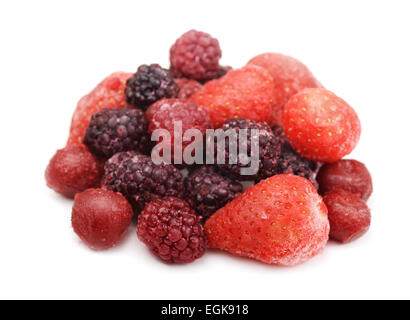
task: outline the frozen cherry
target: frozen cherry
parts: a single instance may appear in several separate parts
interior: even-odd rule
[[[317,176],[317,180],[319,184],[319,190],[322,195],[327,193],[329,191],[338,189],[342,189],[352,193],[359,193],[363,200],[367,201],[373,191],[372,180],[370,173],[364,164],[356,160],[342,160],[322,166]]]
[[[75,232],[84,242],[89,247],[96,250],[107,249],[117,244],[123,237],[132,221],[133,211],[131,206],[125,198],[119,193],[103,189],[89,189],[76,195],[72,211],[72,226]]]
[[[353,194],[343,190],[334,190],[325,194],[323,198],[328,210],[328,215],[330,226],[330,238],[343,243],[349,242],[362,236],[369,228],[371,220],[371,216],[370,211],[364,200],[360,198],[359,194]]]

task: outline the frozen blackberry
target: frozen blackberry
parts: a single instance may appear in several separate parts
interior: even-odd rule
[[[274,134],[269,126],[265,123],[259,123],[252,120],[242,118],[228,119],[221,128],[222,130],[218,135],[223,133],[228,134],[230,130],[234,130],[237,135],[237,152],[233,154],[229,152],[230,147],[229,138],[225,139],[224,160],[224,164],[218,164],[218,147],[215,138],[215,162],[223,173],[234,179],[243,180],[248,180],[263,179],[278,173],[279,167],[278,168],[281,151],[281,145],[279,139]],[[241,174],[241,169],[246,168],[250,168],[251,164],[249,162],[251,157],[255,157],[257,154],[252,154],[252,150],[251,146],[252,140],[259,142],[258,149],[259,153],[258,158],[258,170],[256,174],[245,175]],[[245,129],[246,139],[240,139],[239,129]],[[252,130],[257,130],[257,137],[251,138]],[[241,150],[246,150],[246,152],[241,152]]]
[[[209,166],[202,166],[202,167],[192,172],[185,180],[186,200],[196,212],[206,218],[210,216],[220,208],[224,206],[231,201],[237,196],[242,193],[243,189],[242,185],[240,183],[233,180],[228,177],[222,175],[216,171],[215,167]]]
[[[127,85],[125,91],[126,102],[136,107],[144,110],[153,103],[163,98],[173,98],[178,96],[178,91],[179,89],[177,85],[174,81],[169,70],[163,68],[157,64],[153,64],[149,65],[141,65],[133,76],[127,80]]]
[[[189,207],[188,203],[175,197],[167,197],[163,199],[157,199],[147,204],[138,219],[137,232],[138,238],[147,245],[151,252],[162,260],[167,263],[189,263],[203,256],[206,249],[206,241],[204,229],[200,222],[201,218]]]
[[[139,213],[143,208],[146,203],[154,199],[170,196],[182,197],[184,193],[184,187],[182,173],[172,165],[168,164],[154,164],[150,157],[134,151],[116,153],[105,163],[105,174],[102,181],[102,186],[110,190],[122,193],[130,202],[133,206],[135,213]]]
[[[122,109],[103,109],[92,116],[84,138],[84,143],[94,155],[105,158],[108,158],[119,152],[132,150],[143,151],[147,148],[150,142],[150,137],[148,133],[148,121],[145,116],[143,111],[138,109],[124,108]]]
[[[204,81],[216,78],[219,71],[219,60],[222,54],[218,40],[205,33],[194,30],[190,30],[177,39],[171,48],[170,53],[170,58],[171,70],[174,76],[178,78],[184,77],[200,81]]]
[[[287,140],[283,130],[281,126],[276,126],[271,129],[279,140],[281,144],[281,154],[279,162],[279,172],[275,173],[288,173],[296,175],[303,177],[307,179],[318,189],[318,184],[315,178],[317,172],[319,168],[319,164],[317,162],[305,159],[296,153],[292,148]]]

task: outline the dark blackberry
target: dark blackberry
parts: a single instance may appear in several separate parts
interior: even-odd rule
[[[105,158],[109,158],[116,153],[131,150],[144,151],[150,143],[150,137],[148,133],[148,121],[145,116],[143,111],[138,109],[125,108],[121,109],[103,109],[93,115],[85,134],[84,143],[94,155]]]
[[[282,146],[281,150],[281,154],[279,164],[279,173],[288,173],[304,177],[310,181],[314,185],[317,190],[318,188],[318,184],[315,178],[317,172],[319,168],[318,162],[312,161],[305,159],[300,156],[293,150],[284,133],[283,129],[279,126],[276,126],[271,129],[280,141]]]
[[[156,64],[149,65],[141,65],[133,76],[127,80],[127,85],[125,91],[126,102],[136,107],[144,110],[153,103],[163,98],[173,98],[178,96],[178,91],[179,89],[177,85],[174,81],[169,70],[163,68]]]
[[[102,181],[102,185],[107,189],[122,193],[130,202],[133,206],[135,213],[139,213],[143,208],[146,203],[154,199],[170,196],[182,197],[184,193],[184,186],[182,174],[173,165],[167,164],[154,164],[150,157],[138,153],[134,151],[130,151],[116,154],[105,163],[105,174]]]
[[[265,123],[259,123],[252,120],[242,118],[228,119],[221,128],[226,134],[229,129],[235,130],[238,135],[237,138],[237,153],[233,155],[229,153],[229,138],[225,139],[224,164],[217,164],[221,171],[233,179],[244,180],[248,180],[263,179],[271,176],[277,174],[280,155],[281,151],[281,147],[279,139],[275,136],[270,127]],[[241,175],[241,168],[248,168],[251,166],[246,161],[252,156],[251,151],[251,137],[252,129],[258,130],[259,151],[258,166],[258,172],[252,175]],[[243,142],[247,145],[240,146],[241,141],[240,141],[238,133],[240,129],[247,129],[247,139]],[[215,164],[217,161],[218,156],[216,138],[215,141]],[[236,163],[229,163],[230,157],[233,162],[232,156],[236,156],[237,160]],[[246,150],[246,154],[239,151],[243,149]]]
[[[210,216],[220,208],[224,206],[231,201],[237,196],[242,193],[243,189],[242,185],[240,183],[230,179],[229,177],[223,176],[216,171],[215,167],[209,166],[202,166],[202,167],[192,172],[185,180],[186,200],[197,213],[207,218]]]
[[[137,234],[140,240],[147,245],[151,252],[162,260],[167,263],[186,263],[191,262],[203,256],[206,249],[206,241],[204,229],[200,222],[201,218],[189,207],[188,203],[175,197],[167,197],[163,199],[157,199],[147,204],[138,219]]]

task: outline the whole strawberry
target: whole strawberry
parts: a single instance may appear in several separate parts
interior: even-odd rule
[[[292,97],[290,101],[286,105],[283,116],[283,124],[286,135],[293,149],[303,157],[316,161],[329,162],[335,162],[353,151],[360,137],[361,131],[361,126],[360,121],[356,113],[352,107],[348,105],[345,101],[326,89],[318,88],[316,89],[306,89]]]
[[[245,66],[244,68],[229,71],[226,75],[219,79],[211,81],[206,83],[203,88],[196,92],[191,98],[194,101],[200,106],[207,110],[215,128],[221,127],[225,121],[231,118],[244,118],[260,122],[268,122],[271,118],[274,93],[273,79],[265,69],[255,66]]]
[[[309,88],[314,88],[323,87],[315,78],[308,68],[304,64],[292,57],[276,53],[263,53],[251,59],[248,64],[262,67],[266,69],[274,79],[274,89],[275,103],[272,105],[273,109],[271,125],[281,125],[283,110],[290,97],[304,89]]]
[[[78,145],[83,145],[82,141],[90,121],[92,115],[104,108],[111,109],[119,109],[128,106],[125,100],[125,96],[124,92],[126,85],[126,81],[134,74],[123,72],[116,72],[107,77],[94,89],[88,94],[80,99],[72,117],[70,131],[70,135],[67,142],[67,145],[75,144]]]
[[[268,178],[249,188],[243,193],[218,211],[206,222],[205,226],[209,247],[224,250],[236,255],[255,259],[270,264],[289,266],[299,264],[311,258],[321,252],[327,243],[329,232],[329,223],[327,215],[327,208],[311,183],[304,178],[298,176],[281,174]]]

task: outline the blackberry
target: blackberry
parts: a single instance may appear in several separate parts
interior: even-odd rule
[[[105,174],[102,181],[102,186],[110,190],[122,193],[130,202],[133,206],[135,213],[138,214],[143,208],[146,203],[154,199],[172,196],[182,197],[184,193],[183,177],[179,170],[172,165],[163,163],[158,165],[153,163],[150,157],[134,151],[130,151],[116,154],[105,163]]]
[[[150,143],[150,137],[148,133],[148,122],[142,110],[127,108],[121,109],[103,109],[93,115],[85,134],[84,143],[94,155],[105,158],[109,158],[116,153],[131,150],[144,151]]]
[[[244,180],[248,180],[263,179],[278,173],[279,167],[278,167],[281,150],[280,140],[274,134],[269,126],[265,123],[259,123],[252,120],[242,118],[228,119],[221,128],[226,134],[229,129],[235,130],[238,135],[237,138],[237,153],[233,155],[229,153],[229,146],[228,139],[225,139],[224,164],[217,164],[221,171],[233,179]],[[251,152],[251,137],[252,129],[257,129],[258,131],[259,150],[258,169],[257,173],[250,175],[241,175],[241,169],[251,167],[247,162],[252,155]],[[240,129],[247,129],[246,141],[240,141],[238,133]],[[218,157],[218,148],[215,140],[215,163],[217,163]],[[237,157],[236,163],[228,163],[233,161],[232,155]],[[246,150],[246,154],[239,151],[241,150]],[[246,145],[240,145],[241,143]]]
[[[279,140],[281,144],[281,155],[279,161],[279,168],[277,173],[288,173],[296,175],[303,177],[307,179],[318,189],[319,186],[315,178],[317,172],[319,168],[319,164],[317,162],[305,159],[299,155],[293,150],[284,133],[283,129],[279,126],[274,126],[272,130]]]
[[[163,98],[172,98],[177,97],[179,88],[173,79],[169,70],[163,68],[157,64],[153,64],[149,65],[141,65],[133,76],[127,80],[127,85],[125,91],[126,102],[136,107],[144,110],[153,103]]]
[[[194,30],[190,30],[177,39],[171,48],[170,55],[171,73],[177,78],[184,77],[200,81],[204,81],[216,78],[219,71],[219,60],[222,54],[218,40],[205,33]]]
[[[185,180],[186,200],[197,213],[207,218],[210,216],[220,208],[224,206],[229,202],[242,193],[243,189],[242,185],[240,183],[230,179],[229,177],[223,176],[216,171],[215,167],[209,166],[202,166],[202,167],[192,172]]]

